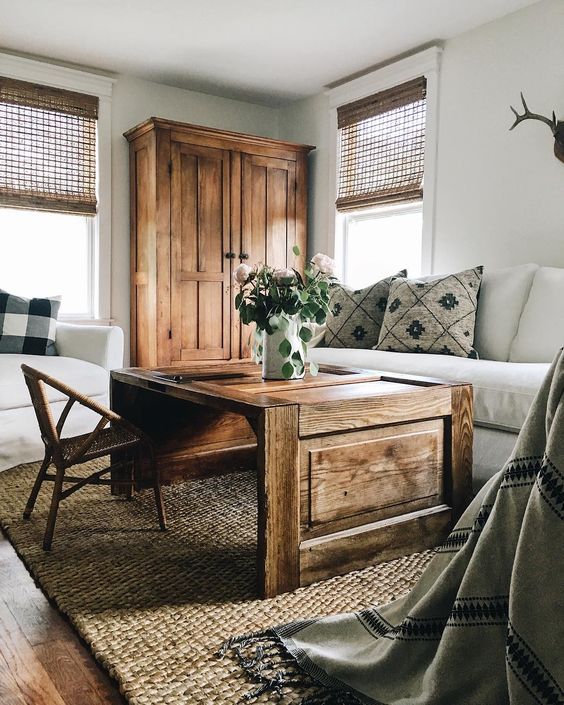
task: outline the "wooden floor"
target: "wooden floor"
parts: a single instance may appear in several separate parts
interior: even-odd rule
[[[97,665],[90,653],[69,625],[38,589],[7,539],[0,532],[0,705],[121,705],[125,703],[116,685]]]

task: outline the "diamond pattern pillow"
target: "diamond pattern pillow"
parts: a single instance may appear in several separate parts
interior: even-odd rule
[[[0,353],[30,354],[41,355],[56,355],[55,336],[57,316],[61,302],[60,297],[48,298],[34,298],[28,299],[10,294],[0,289]]]
[[[346,348],[369,349],[377,344],[387,303],[390,284],[394,277],[389,277],[365,288],[358,290],[353,290],[339,284],[333,285],[331,289],[330,310],[327,317],[325,339],[324,346],[332,348]],[[394,276],[407,277],[407,270],[402,270]]]
[[[478,356],[473,346],[478,294],[481,282],[482,266],[442,277],[424,280],[394,279],[391,284],[388,302],[376,349],[385,351],[430,353],[451,355],[476,359]]]

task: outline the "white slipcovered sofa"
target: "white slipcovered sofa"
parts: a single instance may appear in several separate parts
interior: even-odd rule
[[[475,346],[479,354],[479,360],[439,355],[402,353],[360,349],[315,347],[310,352],[310,359],[320,363],[329,363],[406,374],[425,376],[472,383],[474,391],[474,487],[479,488],[501,466],[510,454],[534,397],[556,353],[564,344],[564,269],[525,264],[496,271],[485,271],[479,297],[475,338]]]
[[[118,327],[57,323],[56,344],[58,355],[52,356],[9,354],[0,354],[0,471],[25,462],[31,462],[43,458],[44,449],[30,397],[20,367],[23,362],[58,379],[100,402],[107,405],[109,400],[109,370],[123,366],[123,331]],[[95,424],[97,417],[89,410],[75,404],[65,424],[63,435],[70,436],[89,432]],[[60,414],[66,401],[66,396],[48,387],[48,395],[55,421]]]

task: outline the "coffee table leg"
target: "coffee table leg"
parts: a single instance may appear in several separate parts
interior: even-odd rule
[[[257,569],[259,596],[263,598],[272,597],[283,592],[293,590],[299,586],[299,469],[298,442],[298,405],[265,408],[258,420],[257,435],[258,503],[258,536]]]
[[[469,384],[452,388],[452,418],[451,441],[451,472],[450,503],[453,509],[454,521],[457,521],[472,499],[473,433],[473,403],[472,388]]]

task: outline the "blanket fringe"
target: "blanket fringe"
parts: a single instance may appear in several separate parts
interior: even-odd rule
[[[288,651],[279,637],[272,629],[229,638],[223,644],[216,655],[221,659],[232,653],[247,677],[258,686],[243,696],[243,700],[249,702],[254,701],[265,693],[275,695],[279,701],[283,699],[292,705],[363,705],[353,693],[330,688],[320,683],[301,668],[292,654]]]

